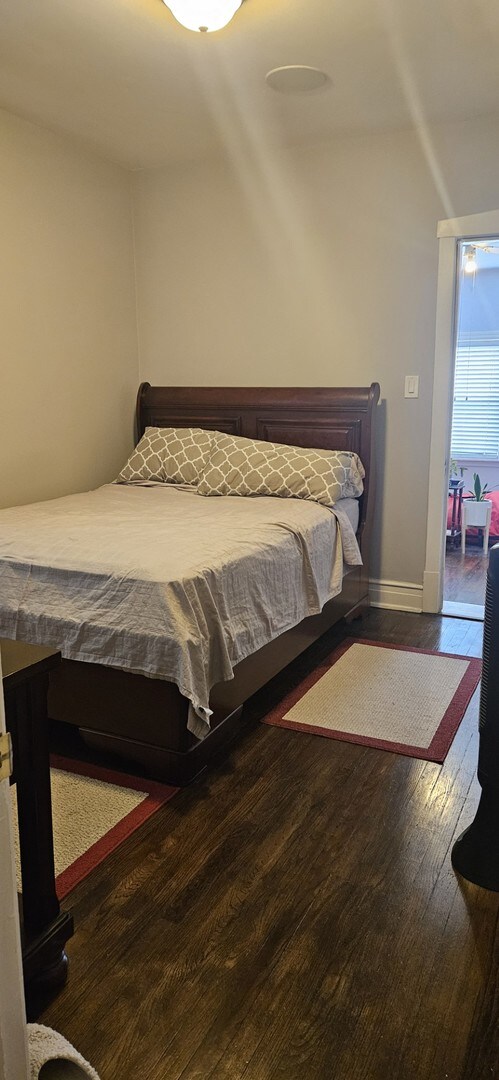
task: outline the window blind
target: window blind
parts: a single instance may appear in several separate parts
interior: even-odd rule
[[[476,332],[466,338],[460,335],[456,351],[452,423],[451,456],[455,458],[482,458],[489,460],[499,460],[499,334],[481,333]]]

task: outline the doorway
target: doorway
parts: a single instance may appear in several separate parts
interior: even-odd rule
[[[458,242],[457,256],[456,327],[454,358],[451,433],[443,602],[443,613],[483,619],[486,580],[488,545],[499,540],[499,238],[474,239]]]
[[[476,494],[490,496],[492,488],[499,488],[499,211],[439,222],[439,265],[426,557],[423,590],[423,611],[482,618],[487,564],[487,547],[499,532],[499,522],[491,504],[488,537],[486,524],[476,523],[472,503],[476,505]]]

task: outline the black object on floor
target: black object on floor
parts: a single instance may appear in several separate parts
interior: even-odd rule
[[[468,880],[484,888],[499,892],[499,544],[490,549],[486,593],[483,654],[483,667],[480,706],[480,742],[478,766],[478,779],[482,788],[481,798],[474,821],[455,843],[452,850],[452,863],[455,869]]]

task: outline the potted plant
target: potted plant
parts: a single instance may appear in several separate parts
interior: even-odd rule
[[[491,491],[487,483],[482,486],[479,474],[473,473],[473,490],[468,490],[468,497],[466,500],[467,507],[466,512],[466,521],[467,525],[482,528],[486,526],[488,511],[490,505],[488,497]]]
[[[455,459],[451,458],[450,462],[449,479],[449,486],[453,488],[458,486],[463,476],[463,468],[458,469],[457,463]]]

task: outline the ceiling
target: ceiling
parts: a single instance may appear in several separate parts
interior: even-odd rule
[[[246,0],[227,28],[215,34],[199,35],[180,28],[162,0],[0,0],[0,107],[74,137],[99,154],[134,170],[211,155],[238,143],[303,143],[347,132],[371,132],[418,123],[460,120],[499,114],[499,6],[491,0]],[[268,69],[287,64],[308,64],[324,70],[331,79],[325,88],[300,95],[275,93],[264,81]]]

